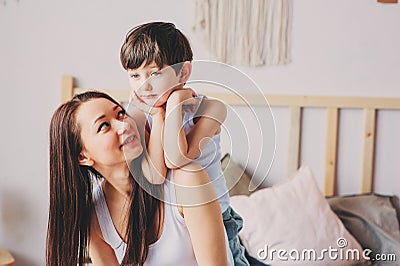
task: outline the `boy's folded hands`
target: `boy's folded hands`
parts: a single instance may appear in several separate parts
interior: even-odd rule
[[[160,107],[151,106],[147,104],[139,97],[135,91],[131,93],[129,101],[136,107],[143,112],[148,114],[152,116],[160,112],[165,111],[165,105],[169,105],[173,108],[182,108],[182,113],[189,112],[196,112],[200,104],[200,100],[197,96],[196,92],[190,88],[179,88],[172,91],[169,96],[166,104]]]
[[[133,91],[130,96],[129,102],[143,112],[152,116],[164,111],[166,110],[162,107],[157,107],[148,105],[137,95],[135,91]]]

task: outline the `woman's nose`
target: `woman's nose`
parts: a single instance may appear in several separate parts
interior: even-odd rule
[[[129,128],[129,123],[117,120],[115,121],[117,129],[117,134],[120,135],[124,134]]]

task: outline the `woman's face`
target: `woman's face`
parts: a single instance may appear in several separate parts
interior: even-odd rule
[[[82,104],[77,111],[76,115],[76,119],[81,131],[81,137],[83,149],[79,157],[79,161],[81,165],[86,165],[94,167],[96,169],[101,169],[124,164],[126,165],[126,161],[131,161],[139,156],[143,151],[137,126],[134,120],[130,117],[126,116],[121,107],[105,98],[97,98]]]

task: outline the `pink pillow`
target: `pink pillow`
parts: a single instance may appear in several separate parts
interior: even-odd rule
[[[338,217],[334,214],[320,190],[309,168],[301,167],[295,175],[269,188],[262,189],[249,196],[231,196],[231,206],[244,218],[244,225],[239,235],[245,247],[250,255],[267,264],[276,265],[354,265],[358,263],[365,265],[362,248],[352,235],[348,232]]]

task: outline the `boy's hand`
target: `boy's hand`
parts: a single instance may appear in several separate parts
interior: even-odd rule
[[[199,106],[201,100],[197,98],[196,95],[195,91],[189,88],[183,88],[181,89],[177,89],[173,91],[169,97],[167,102],[171,103],[174,105],[182,104],[182,112],[195,112]]]
[[[180,88],[173,90],[169,97],[168,100],[173,99],[173,100],[177,100],[180,102],[196,97],[196,95],[195,91],[190,88]]]
[[[164,111],[165,111],[163,107],[156,107],[147,105],[146,103],[142,101],[138,95],[134,92],[130,95],[130,99],[129,100],[132,104],[143,112],[148,114],[152,116]]]

